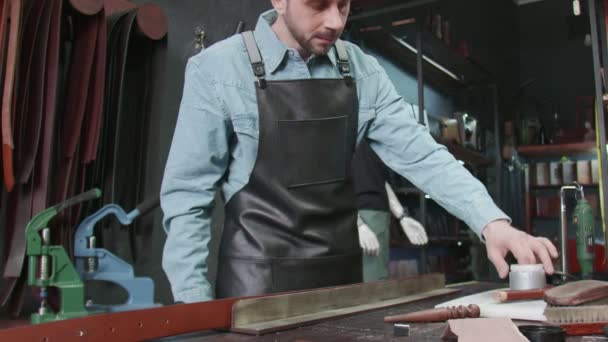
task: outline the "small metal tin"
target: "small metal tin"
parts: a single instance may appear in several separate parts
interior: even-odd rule
[[[543,288],[546,286],[546,277],[543,266],[542,264],[535,264],[527,265],[513,264],[510,268],[509,278],[510,288],[512,290],[525,290]]]

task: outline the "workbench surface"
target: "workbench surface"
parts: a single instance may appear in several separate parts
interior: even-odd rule
[[[504,283],[473,283],[453,287],[461,291],[453,294],[446,295],[379,310],[357,314],[344,318],[331,319],[321,323],[259,336],[217,331],[206,331],[154,340],[158,342],[210,342],[219,341],[223,342],[258,341],[275,341],[279,342],[288,341],[308,342],[327,341],[335,342],[350,341],[439,341],[447,323],[410,323],[410,337],[393,337],[393,324],[385,324],[383,320],[384,316],[406,313],[432,308],[437,304],[464,296],[494,289],[509,287]],[[26,319],[22,320],[12,320],[0,319],[0,329],[29,324]],[[594,341],[592,338],[576,337],[568,337],[567,342]],[[519,322],[523,324],[529,324],[529,322]]]
[[[156,341],[169,342],[177,341],[196,342],[219,341],[225,342],[256,341],[297,341],[302,342],[333,341],[337,342],[348,341],[439,341],[447,323],[416,323],[410,324],[410,337],[393,337],[393,324],[387,324],[383,323],[384,316],[405,313],[432,308],[437,304],[463,296],[494,289],[508,287],[508,284],[490,283],[475,283],[456,287],[462,291],[456,293],[365,313],[357,314],[349,317],[330,320],[322,323],[260,336],[256,336],[225,332],[210,331],[161,339]],[[571,342],[583,341],[582,337],[569,337],[566,341]]]

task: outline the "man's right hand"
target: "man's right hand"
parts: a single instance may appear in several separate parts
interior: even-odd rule
[[[366,255],[375,256],[379,255],[379,242],[376,236],[367,225],[363,223],[358,226],[359,235],[359,239],[360,245]]]

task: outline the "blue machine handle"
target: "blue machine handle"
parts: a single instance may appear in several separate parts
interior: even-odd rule
[[[87,239],[93,235],[93,229],[95,224],[107,216],[113,214],[122,225],[129,225],[139,216],[149,212],[160,204],[159,195],[155,195],[155,196],[141,203],[132,211],[127,213],[119,206],[115,204],[110,204],[106,205],[93,214],[84,219],[80,224],[76,230],[74,248],[74,255],[77,257],[86,257],[95,256],[95,251],[100,249],[89,249],[87,245]]]

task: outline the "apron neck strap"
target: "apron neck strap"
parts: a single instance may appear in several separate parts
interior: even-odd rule
[[[252,66],[254,74],[258,80],[258,84],[262,90],[266,86],[264,62],[263,61],[252,31],[246,31],[241,34],[243,39],[246,47],[250,62]]]
[[[254,74],[256,77],[261,88],[265,88],[266,83],[265,76],[265,69],[263,61],[252,31],[246,31],[241,34],[244,41],[245,45]],[[352,84],[353,79],[351,73],[348,55],[345,44],[343,40],[338,39],[335,44],[336,50],[338,68],[348,85]]]

